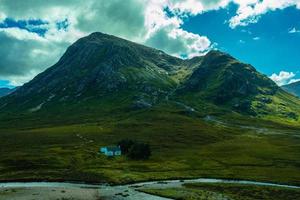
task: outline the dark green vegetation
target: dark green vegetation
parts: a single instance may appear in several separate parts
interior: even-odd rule
[[[139,189],[139,191],[164,197],[171,198],[177,200],[240,200],[257,200],[261,199],[266,200],[283,200],[300,199],[300,189],[295,189],[283,188],[264,186],[258,186],[235,184],[229,184],[213,183],[209,184],[205,183],[196,183],[194,184],[185,184],[183,188],[152,189]]]
[[[145,143],[141,143],[136,141],[127,139],[124,139],[119,142],[118,143],[121,149],[122,155],[124,155],[128,156],[128,158],[135,160],[144,160],[148,159],[151,155],[151,152],[150,145]]]
[[[135,142],[135,141],[128,139],[124,139],[118,142],[118,147],[119,145],[122,153],[123,154],[128,154],[130,149],[133,145]]]
[[[300,81],[286,85],[285,85],[281,87],[288,92],[289,92],[299,97],[300,97]]]
[[[300,118],[300,100],[279,88],[273,82],[249,65],[241,63],[229,55],[218,51],[212,51],[205,56],[184,60],[170,56],[160,51],[101,33],[95,33],[79,40],[69,48],[59,62],[36,77],[13,93],[0,99],[0,144],[1,148],[0,165],[0,179],[79,180],[100,182],[105,181],[120,183],[153,179],[165,179],[179,177],[213,177],[247,179],[296,184],[300,184]],[[115,144],[125,138],[133,138],[139,142],[150,144],[152,153],[150,159],[145,161],[136,161],[122,157],[110,159],[97,154],[99,147]]]

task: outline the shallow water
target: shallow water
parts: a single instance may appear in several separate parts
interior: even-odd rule
[[[42,195],[46,195],[50,199],[54,199],[51,197],[58,197],[54,195],[58,195],[63,196],[58,192],[51,193],[51,189],[62,190],[66,190],[65,196],[69,193],[74,195],[77,189],[81,190],[79,194],[86,192],[96,192],[101,195],[102,198],[107,199],[124,200],[129,199],[134,200],[138,200],[142,199],[147,200],[166,200],[168,199],[151,195],[136,191],[135,188],[141,187],[146,188],[172,188],[176,187],[180,188],[185,183],[229,183],[227,184],[235,183],[249,185],[268,186],[286,188],[291,188],[300,189],[300,186],[288,185],[265,182],[250,181],[242,180],[228,180],[224,179],[202,178],[197,179],[179,180],[157,181],[153,181],[131,184],[126,185],[110,186],[106,184],[89,184],[79,183],[57,182],[20,182],[0,183],[0,190],[15,189],[20,189],[24,188],[25,190],[18,197],[17,193],[8,198],[19,200],[26,199],[25,195],[32,195],[32,193],[39,193],[40,197],[45,197]]]
[[[0,183],[0,187],[10,187],[14,188],[21,187],[25,188],[29,187],[52,187],[75,188],[87,188],[100,189],[106,187],[110,188],[119,187],[141,186],[150,185],[181,185],[184,183],[229,183],[227,184],[233,183],[253,185],[266,186],[270,186],[287,188],[291,188],[300,189],[300,186],[289,185],[272,183],[268,182],[249,181],[245,180],[232,180],[224,179],[204,178],[200,178],[198,179],[174,180],[158,181],[154,181],[144,182],[132,184],[115,186],[109,186],[106,184],[87,184],[83,183],[61,182],[10,182]]]

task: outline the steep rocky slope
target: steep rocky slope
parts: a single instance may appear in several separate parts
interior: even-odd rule
[[[300,100],[285,92],[266,76],[261,74],[252,66],[240,62],[228,54],[218,51],[212,51],[204,56],[185,60],[170,56],[164,52],[109,35],[101,33],[93,33],[88,36],[80,39],[68,48],[63,56],[56,64],[34,78],[11,95],[1,98],[0,103],[1,119],[25,119],[38,118],[43,121],[52,121],[59,117],[60,121],[87,120],[97,120],[102,117],[124,116],[131,112],[139,110],[146,112],[150,109],[158,109],[167,103],[175,110],[178,105],[188,110],[194,110],[203,115],[210,111],[235,112],[245,115],[258,116],[273,118],[284,118],[290,120],[298,120]]]

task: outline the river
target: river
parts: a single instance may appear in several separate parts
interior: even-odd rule
[[[299,186],[279,184],[263,182],[240,180],[213,179],[211,178],[198,178],[200,179],[179,180],[157,181],[146,182],[124,185],[111,186],[103,184],[98,185],[78,183],[58,182],[16,182],[0,183],[0,200],[16,200],[39,199],[47,200],[58,199],[75,199],[98,200],[98,199],[117,200],[164,200],[168,199],[139,192],[135,188],[179,188],[185,183],[233,183],[253,185],[264,186],[269,186],[285,188],[289,188],[300,189]]]

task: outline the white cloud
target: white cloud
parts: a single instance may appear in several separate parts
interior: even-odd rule
[[[298,82],[300,81],[300,79],[292,79],[287,83],[289,84],[293,83]]]
[[[0,12],[0,22],[4,20],[6,18],[5,14]]]
[[[166,50],[166,51],[175,56],[185,56],[189,58],[196,56],[198,56],[204,54],[207,50],[212,48],[212,46],[210,40],[206,37],[197,35],[197,34],[190,33],[179,28],[170,28],[171,30],[166,29],[162,29],[159,31],[155,32],[146,42],[146,44],[150,46],[155,47]]]
[[[298,0],[262,0],[264,1],[258,0],[232,0],[239,5],[238,12],[237,10],[237,15],[233,17],[229,20],[229,24],[231,28],[234,28],[238,26],[246,26],[251,23],[256,23],[262,15],[268,12],[269,11],[273,11],[279,9],[283,9],[292,6],[296,6],[299,10],[300,8],[300,1]]]
[[[283,85],[290,83],[291,83],[292,80],[296,80],[291,78],[295,77],[295,74],[292,72],[280,71],[279,74],[273,73],[269,78],[273,80],[274,82],[280,86]]]
[[[30,32],[24,29],[16,28],[0,28],[0,33],[3,33],[9,36],[18,40],[29,40],[44,41],[45,39],[41,37],[36,33]]]
[[[254,37],[253,40],[260,40],[260,37]]]
[[[290,34],[296,33],[300,33],[300,30],[299,30],[294,27],[295,28],[290,29],[288,33],[292,33]]]
[[[168,2],[168,6],[171,10],[175,11],[175,13],[183,15],[185,14],[190,15],[196,15],[209,10],[216,10],[224,7],[228,5],[231,0],[184,0],[186,1],[178,0],[169,0]]]

